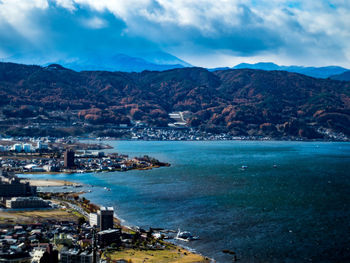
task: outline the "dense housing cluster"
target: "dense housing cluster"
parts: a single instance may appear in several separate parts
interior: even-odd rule
[[[48,142],[37,141],[33,143],[28,138],[0,140],[0,144],[6,142],[7,146],[3,146],[4,150],[0,152],[0,167],[6,168],[19,173],[32,172],[89,172],[112,171],[124,171],[132,169],[146,169],[169,165],[147,156],[130,158],[126,155],[115,153],[106,153],[100,150],[90,150],[87,144],[71,143],[71,141],[77,141],[72,138],[69,140],[55,139]],[[98,148],[103,148],[108,146],[102,146],[94,145]]]

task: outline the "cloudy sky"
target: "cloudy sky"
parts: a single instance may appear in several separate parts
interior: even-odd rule
[[[350,0],[342,0],[198,0],[194,1],[186,0],[0,0],[0,57],[2,61],[11,61],[42,64],[47,62],[72,59],[91,54],[100,54],[105,55],[121,53],[137,56],[151,52],[163,51],[174,55],[196,66],[208,67],[231,66],[244,62],[270,61],[283,65],[294,64],[312,66],[338,65],[350,68]]]

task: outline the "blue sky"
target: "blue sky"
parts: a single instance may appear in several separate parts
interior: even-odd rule
[[[95,54],[106,56],[121,53],[136,56],[160,51],[172,54],[196,66],[209,67],[232,66],[242,62],[251,62],[270,61],[283,65],[298,65],[315,66],[338,65],[350,68],[350,0],[336,0],[332,1],[320,0],[289,1],[285,0],[176,0],[12,0],[0,0],[0,57],[2,61],[10,61],[41,64],[53,61],[74,59]]]

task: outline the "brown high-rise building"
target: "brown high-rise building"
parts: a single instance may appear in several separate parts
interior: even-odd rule
[[[71,149],[67,149],[64,154],[64,167],[67,168],[74,168],[75,166],[74,160],[75,156],[75,152]]]

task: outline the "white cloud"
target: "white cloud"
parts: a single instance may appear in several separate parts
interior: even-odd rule
[[[2,0],[0,3],[0,24],[9,24],[16,32],[25,37],[29,40],[34,41],[40,34],[40,30],[31,20],[30,15],[33,10],[45,10],[48,6],[48,2],[45,0],[34,0],[30,1],[12,0]]]
[[[104,20],[98,17],[94,17],[92,18],[83,20],[83,24],[88,27],[94,29],[98,29],[106,27],[108,23]]]
[[[67,9],[71,11],[71,12],[76,10],[76,8],[73,0],[55,0],[57,5]]]
[[[276,59],[287,63],[324,65],[337,63],[350,68],[350,21],[349,17],[350,9],[350,1],[346,0],[318,1],[298,0],[294,1],[286,0],[199,0],[195,1],[187,0],[54,0],[47,2],[47,0],[0,0],[0,26],[6,22],[20,34],[31,40],[39,39],[42,29],[41,25],[32,21],[31,15],[34,10],[43,10],[59,6],[66,9],[74,15],[80,10],[88,10],[90,19],[83,16],[80,20],[85,27],[98,30],[112,24],[104,15],[111,14],[125,23],[124,37],[133,37],[146,39],[158,45],[164,50],[177,54],[182,54],[184,59],[196,65],[228,65],[230,60],[269,60]]]

